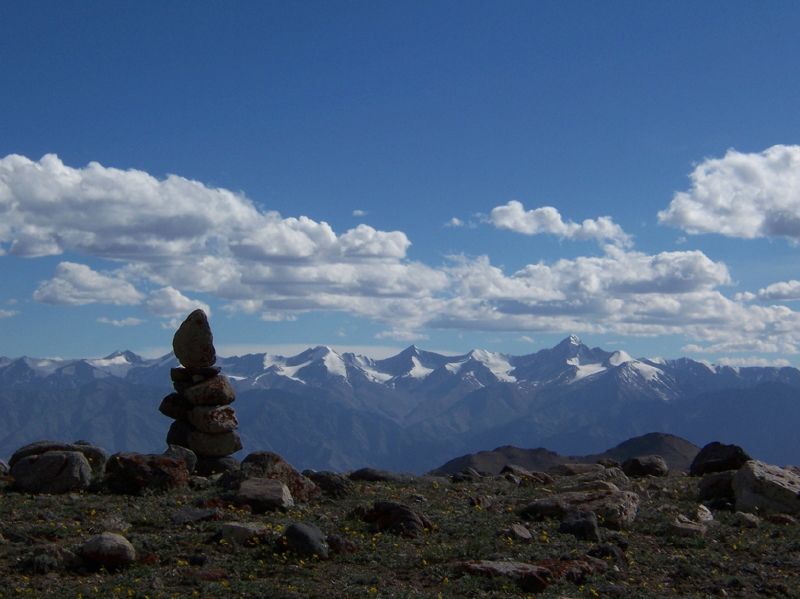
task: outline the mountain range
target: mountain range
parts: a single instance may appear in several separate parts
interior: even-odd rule
[[[655,431],[679,435],[700,446],[712,440],[741,444],[755,457],[774,463],[800,463],[800,435],[795,434],[800,417],[800,370],[795,368],[715,366],[685,358],[675,360],[634,358],[626,353],[588,347],[572,335],[555,346],[529,355],[514,356],[477,349],[454,357],[410,347],[382,361],[318,346],[291,357],[263,354],[218,358],[217,362],[237,390],[236,408],[245,451],[275,450],[299,468],[346,470],[366,466],[417,472],[428,471],[455,457],[497,446],[542,447],[568,455],[597,453],[628,438]],[[169,369],[178,365],[172,354],[151,360],[124,350],[99,359],[0,358],[0,456],[7,456],[24,443],[39,439],[88,440],[110,451],[163,451],[169,420],[157,411],[161,398],[171,391]]]

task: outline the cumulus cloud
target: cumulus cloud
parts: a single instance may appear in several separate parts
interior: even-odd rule
[[[147,309],[152,313],[159,316],[168,317],[175,317],[185,315],[199,308],[205,311],[207,315],[211,316],[211,310],[207,303],[187,297],[178,290],[171,287],[166,287],[154,291],[150,293],[144,303]]]
[[[122,319],[113,319],[105,317],[99,317],[97,320],[98,323],[105,324],[120,328],[127,327],[137,326],[146,322],[142,319],[133,317],[129,317]]]
[[[744,301],[760,300],[765,301],[787,301],[800,300],[800,281],[796,280],[790,280],[771,284],[755,293],[749,292],[744,292],[736,295],[737,299]]]
[[[86,265],[70,262],[61,262],[57,267],[55,277],[40,284],[32,296],[38,301],[53,304],[80,305],[99,303],[122,305],[139,304],[144,296],[130,283],[116,276],[99,273]]]
[[[603,216],[596,219],[587,219],[579,224],[572,221],[564,221],[556,208],[549,206],[526,210],[521,202],[513,200],[504,205],[493,208],[488,219],[495,227],[527,235],[550,234],[566,239],[575,240],[590,240],[602,243],[609,243],[625,246],[630,245],[631,239],[609,216]]]
[[[466,223],[458,217],[453,217],[442,225],[446,228],[461,228],[466,226]]]
[[[14,316],[18,314],[18,312],[17,311],[0,309],[0,319],[5,318],[9,318]]]
[[[658,213],[660,222],[680,228],[691,234],[714,233],[737,238],[783,237],[800,242],[800,145],[775,145],[759,153],[742,153],[732,149],[721,158],[708,159],[699,164],[690,175],[692,185],[689,190],[676,193],[667,209]]]
[[[760,357],[749,356],[745,357],[721,357],[714,361],[721,366],[742,367],[786,367],[791,365],[790,361],[782,358],[776,358],[772,359]]]
[[[367,211],[360,209],[356,209],[352,211],[352,216],[357,217],[363,217],[367,215],[368,213]]]

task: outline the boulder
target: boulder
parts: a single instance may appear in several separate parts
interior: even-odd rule
[[[116,570],[132,563],[136,560],[136,552],[132,544],[123,536],[115,533],[105,532],[91,538],[80,546],[79,553],[89,566],[97,568],[104,567],[109,570]]]
[[[256,514],[278,509],[287,509],[294,506],[294,502],[291,493],[286,485],[280,481],[274,479],[260,478],[251,478],[243,480],[233,498],[239,504],[249,505]]]
[[[316,496],[320,494],[320,489],[316,484],[296,470],[277,453],[266,451],[252,452],[241,461],[241,472],[244,477],[256,477],[274,479],[283,482],[290,490],[294,501],[307,502]]]
[[[201,432],[210,433],[222,433],[236,430],[238,427],[238,421],[233,408],[226,405],[224,406],[196,406],[187,412],[187,420],[194,428]]]
[[[626,491],[591,491],[587,492],[567,492],[536,500],[525,507],[519,513],[524,518],[538,520],[546,518],[555,518],[562,519],[571,511],[586,511],[595,513],[600,525],[614,529],[622,529],[627,527],[632,523],[636,516],[639,504],[639,497],[634,493]]]
[[[324,495],[335,498],[341,498],[347,496],[353,491],[354,487],[353,483],[346,477],[338,473],[327,471],[318,471],[320,472],[307,471],[307,477],[318,486]]]
[[[52,451],[80,452],[84,455],[90,465],[93,478],[102,478],[106,463],[109,457],[108,452],[102,448],[93,445],[86,442],[66,443],[55,441],[44,440],[28,444],[17,450],[12,456],[8,464],[12,469],[16,462],[25,457],[37,454],[41,454]]]
[[[529,542],[533,540],[532,534],[528,528],[519,523],[513,523],[508,527],[498,531],[497,535],[501,537],[524,542]]]
[[[231,431],[220,433],[206,433],[195,430],[191,430],[188,435],[188,447],[200,457],[221,457],[230,455],[242,449],[242,444],[238,431]]]
[[[733,478],[733,486],[737,510],[748,512],[760,511],[793,514],[800,514],[800,477],[780,467],[769,465],[760,461],[750,460],[739,469]]]
[[[106,471],[105,484],[109,491],[113,493],[131,495],[142,495],[145,490],[152,491],[163,491],[188,486],[189,472],[185,459],[158,455],[131,453],[118,453],[111,456],[108,462]]]
[[[196,467],[198,459],[196,454],[186,447],[179,445],[169,445],[167,450],[163,454],[164,456],[182,460],[186,463],[187,469],[190,474],[193,473]]]
[[[689,473],[692,476],[701,476],[705,474],[730,470],[737,470],[744,465],[747,461],[751,460],[750,456],[740,447],[732,444],[728,445],[717,442],[712,442],[703,447],[695,457],[690,466]]]
[[[92,475],[92,470],[89,462],[83,453],[76,451],[48,451],[44,453],[36,453],[12,460],[10,472],[13,479],[13,488],[18,491],[28,493],[41,493],[60,494],[85,490],[90,486]]]
[[[177,420],[172,423],[168,431],[166,439],[167,444],[180,446],[188,448],[189,444],[189,435],[194,430],[188,422],[184,420]]]
[[[665,460],[660,455],[646,455],[631,458],[625,461],[621,467],[622,471],[629,477],[641,477],[648,476],[663,477],[668,475],[669,469]]]
[[[213,366],[216,361],[216,355],[213,343],[213,337],[206,314],[198,308],[190,314],[178,329],[173,338],[173,350],[180,363],[186,368],[204,368]]]
[[[279,540],[280,545],[298,555],[311,557],[315,556],[321,559],[327,559],[329,555],[329,548],[325,536],[319,528],[311,524],[299,522],[295,522],[290,525]]]
[[[709,502],[712,506],[720,506],[724,504],[733,504],[735,498],[733,488],[733,479],[736,473],[734,470],[727,471],[715,472],[704,475],[698,482],[698,488],[697,497],[698,501]]]
[[[213,378],[192,386],[186,389],[182,392],[183,397],[193,406],[218,406],[231,404],[235,399],[235,392],[228,379],[225,375],[220,375]]]
[[[596,542],[601,540],[597,517],[594,512],[584,511],[571,511],[566,513],[559,527],[558,532],[572,535],[578,539]]]
[[[422,535],[426,529],[432,529],[434,525],[423,515],[419,514],[406,505],[390,501],[376,501],[371,509],[363,515],[363,520],[371,524],[373,532],[382,532],[386,531],[410,538],[415,538]]]

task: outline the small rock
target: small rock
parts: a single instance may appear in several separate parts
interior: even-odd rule
[[[619,545],[612,543],[603,543],[594,547],[587,552],[587,555],[599,559],[605,560],[610,558],[618,567],[623,568],[629,563],[623,549]]]
[[[92,469],[83,453],[75,451],[47,451],[49,452],[31,454],[16,460],[12,459],[12,464],[10,472],[13,478],[13,488],[21,492],[30,493],[43,493],[60,494],[84,490],[88,488],[91,482]]]
[[[531,533],[527,527],[519,523],[513,523],[508,527],[497,532],[498,536],[524,542],[530,542],[533,538]]]
[[[171,425],[167,434],[166,441],[168,445],[176,445],[188,448],[189,444],[189,436],[193,429],[187,421],[183,420],[176,420]]]
[[[433,525],[426,517],[416,512],[406,505],[389,501],[376,501],[372,508],[363,515],[363,520],[371,524],[374,531],[379,532],[388,531],[405,537],[414,538],[422,535],[425,529],[432,529]]]
[[[752,458],[740,447],[736,445],[728,445],[717,442],[712,442],[703,447],[695,457],[690,467],[689,472],[690,476],[700,476],[714,472],[720,472],[728,470],[737,470]]]
[[[700,537],[705,536],[708,528],[704,525],[690,520],[683,515],[679,515],[670,523],[669,530],[670,533],[677,536],[688,537]]]
[[[744,512],[739,511],[734,514],[734,521],[736,525],[746,528],[755,528],[759,527],[761,520],[759,517],[752,513]]]
[[[190,314],[178,329],[173,338],[173,350],[180,363],[187,368],[203,368],[213,366],[216,361],[216,355],[213,343],[213,337],[206,314],[198,308]]]
[[[581,540],[597,542],[601,540],[597,517],[593,512],[581,511],[567,511],[559,527],[558,531],[565,534],[570,534]]]
[[[623,463],[621,468],[627,476],[639,477],[648,476],[663,477],[668,475],[669,469],[664,459],[658,455],[646,455],[632,458],[627,460]]]
[[[470,482],[475,482],[480,480],[484,478],[484,476],[472,467],[468,467],[458,473],[453,474],[450,478],[453,483]]]
[[[111,515],[100,520],[100,529],[106,532],[112,532],[120,534],[124,534],[131,528],[131,524],[119,516]]]
[[[308,523],[296,522],[287,527],[281,542],[287,549],[301,556],[316,556],[322,559],[327,559],[329,554],[329,548],[324,535],[318,527]]]
[[[136,558],[136,552],[132,544],[124,537],[115,533],[105,532],[90,539],[80,546],[79,553],[89,565],[97,568],[104,567],[109,570],[115,570],[126,566],[134,562]]]
[[[700,523],[706,523],[714,521],[714,517],[711,511],[706,506],[702,505],[698,505],[696,511],[695,520]]]
[[[262,478],[250,478],[243,481],[233,498],[237,503],[249,505],[256,514],[277,509],[287,509],[294,506],[293,498],[287,486],[278,480]]]
[[[504,466],[500,473],[503,474],[510,474],[535,484],[546,485],[552,484],[554,481],[553,477],[546,473],[537,471],[532,471],[517,465],[511,464]]]
[[[213,378],[192,386],[182,392],[183,397],[193,406],[218,406],[231,404],[235,399],[235,392],[227,377],[220,375]]]
[[[266,538],[268,533],[267,529],[263,524],[257,523],[230,522],[221,524],[219,531],[219,538],[231,543],[239,545],[253,545],[258,544]]]
[[[338,535],[327,535],[326,541],[329,547],[331,553],[341,554],[356,553],[359,547],[352,541]]]
[[[606,468],[620,468],[621,464],[618,461],[611,458],[601,458],[597,460],[596,459],[596,463],[601,465]]]

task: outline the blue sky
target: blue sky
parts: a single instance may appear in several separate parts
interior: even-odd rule
[[[409,344],[454,353],[476,347],[516,354],[529,353],[576,332],[590,345],[623,347],[636,356],[689,356],[723,363],[800,363],[798,245],[800,238],[800,7],[797,3],[487,2],[200,2],[140,3],[32,2],[0,4],[0,250],[0,355],[99,356],[124,347],[151,355],[167,350],[175,322],[197,304],[209,308],[219,350],[225,354],[263,349],[284,352],[319,343],[379,356]]]

